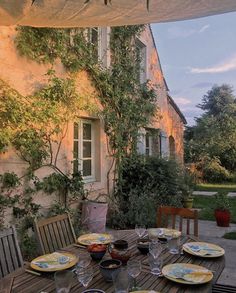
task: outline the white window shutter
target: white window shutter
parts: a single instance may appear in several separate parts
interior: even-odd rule
[[[105,68],[108,68],[110,65],[110,52],[109,48],[110,40],[110,27],[101,27],[99,30],[99,38],[98,53],[99,59],[102,63]]]
[[[161,157],[164,158],[168,158],[169,156],[169,144],[166,133],[163,131],[162,130],[160,134],[161,142]]]
[[[144,155],[145,153],[146,146],[145,143],[145,137],[146,133],[145,129],[140,129],[139,132],[139,134],[137,146],[137,150],[138,154]]]

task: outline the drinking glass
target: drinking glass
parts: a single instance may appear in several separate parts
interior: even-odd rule
[[[114,272],[112,276],[115,292],[116,293],[128,293],[129,291],[129,276],[126,269],[121,269],[121,270]]]
[[[91,261],[91,258],[89,254],[87,253],[82,253],[84,254],[79,254],[78,259],[78,261],[76,267],[79,268],[87,268],[89,265]]]
[[[87,287],[93,278],[93,271],[92,267],[88,268],[89,267],[84,268],[81,267],[77,268],[76,272],[78,280],[85,288]]]
[[[157,241],[152,241],[149,245],[149,252],[153,257],[154,258],[156,259],[161,253],[162,251],[162,245]]]
[[[133,285],[132,289],[134,292],[135,288],[137,291],[139,288],[137,287],[136,280],[137,276],[141,273],[141,261],[135,260],[129,260],[127,263],[127,268],[128,274],[132,277],[134,282],[133,281]]]
[[[145,235],[146,231],[146,230],[145,226],[140,225],[136,224],[135,227],[135,231],[139,238],[141,238]]]
[[[70,271],[65,270],[63,271],[59,271],[55,272],[54,277],[55,281],[56,291],[58,293],[69,293],[71,286],[71,285],[73,278],[73,273]]]
[[[180,241],[179,237],[171,237],[168,241],[168,248],[170,253],[173,254],[178,254],[179,252],[180,245]]]
[[[158,256],[158,258],[154,258],[151,254],[148,254],[148,258],[149,264],[151,271],[152,274],[158,276],[160,276],[162,273],[162,269],[163,261],[161,256]]]

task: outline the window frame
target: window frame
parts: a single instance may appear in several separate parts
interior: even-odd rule
[[[152,135],[150,130],[146,130],[145,137],[145,155],[148,156],[152,156],[153,152],[152,150],[153,146],[153,135]],[[148,148],[147,145],[147,138],[148,140]]]
[[[142,85],[143,84],[147,81],[147,48],[146,44],[145,44],[138,38],[136,38],[136,46],[137,50],[139,50],[140,57],[139,80]],[[145,58],[142,58],[143,57]]]
[[[75,138],[75,132],[73,134],[73,163],[74,165],[76,160],[77,161],[78,171],[80,171],[85,182],[92,182],[96,181],[95,172],[95,126],[93,121],[89,119],[81,119],[77,122],[78,128],[78,138]],[[91,159],[91,175],[85,176],[83,176],[83,162],[84,160],[88,160]],[[91,157],[83,157],[83,143],[87,141],[91,142]],[[91,126],[91,139],[84,139],[83,136],[83,125],[86,124],[90,124]],[[76,159],[74,155],[75,154],[74,143],[76,140],[78,143],[78,148],[77,152],[78,156]],[[75,170],[75,166],[73,166],[73,170]],[[75,131],[75,127],[74,126],[74,131]]]

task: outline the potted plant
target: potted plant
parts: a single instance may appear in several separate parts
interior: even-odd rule
[[[193,194],[195,184],[194,179],[194,175],[187,169],[185,169],[182,179],[181,188],[181,190],[183,198],[183,206],[186,208],[192,208],[194,199]]]
[[[214,214],[216,219],[217,225],[217,226],[224,227],[229,227],[231,215],[230,210],[230,203],[228,198],[226,194],[224,193],[220,193],[215,195],[215,207]]]

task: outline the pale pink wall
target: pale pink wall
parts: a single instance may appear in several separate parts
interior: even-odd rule
[[[25,58],[19,55],[14,45],[15,31],[15,27],[0,27],[0,78],[6,82],[24,96],[32,93],[46,83],[47,79],[45,75],[50,66],[36,63]],[[147,46],[147,62],[148,66],[147,71],[147,76],[151,81],[153,85],[157,86],[158,102],[160,109],[160,120],[153,119],[152,126],[165,130],[169,137],[172,134],[176,141],[177,154],[181,157],[183,153],[183,126],[178,115],[167,102],[167,94],[158,56],[149,26],[146,29],[142,34],[140,38],[143,43]],[[99,181],[86,185],[92,195],[106,191],[106,175],[111,163],[106,148],[106,138],[103,129],[102,123],[98,123],[98,127],[100,131],[99,150],[96,154],[101,163],[97,171]],[[70,172],[72,167],[71,163],[72,159],[73,137],[73,124],[70,122],[67,134],[63,141],[61,151],[58,160],[58,166],[66,172]],[[27,166],[15,153],[12,149],[7,152],[8,153],[0,154],[0,173],[15,171],[18,175],[22,175]],[[86,72],[81,72],[74,75],[78,91],[80,94],[88,98],[90,102],[100,108],[96,95],[96,91],[91,82]],[[56,74],[60,77],[66,77],[67,74],[59,60],[54,67]],[[46,207],[50,206],[51,199],[41,194],[37,195],[37,202],[42,204]],[[40,178],[51,172],[48,168],[43,168],[36,172]],[[89,113],[81,112],[82,117],[90,117]]]
[[[175,140],[176,146],[176,155],[179,161],[183,162],[183,137],[184,125],[179,115],[168,101],[168,94],[164,79],[158,54],[154,41],[150,27],[147,25],[145,31],[141,34],[140,39],[147,47],[147,78],[150,79],[152,84],[156,86],[156,92],[158,97],[159,115],[159,119],[153,119],[151,126],[162,129],[166,133],[168,137],[173,136]]]
[[[29,60],[19,55],[14,44],[15,33],[16,35],[15,27],[0,27],[0,78],[9,84],[13,88],[23,95],[27,95],[31,94],[36,90],[46,84],[47,78],[45,75],[49,68],[50,70],[50,65],[39,64]],[[99,152],[95,154],[100,158],[101,164],[97,171],[99,181],[91,184],[86,184],[92,195],[96,190],[96,193],[102,192],[103,194],[106,190],[106,175],[110,162],[106,148],[106,140],[102,123],[97,122],[100,133]],[[14,172],[22,177],[28,165],[18,157],[14,150],[10,149],[9,151],[3,154],[0,154],[0,174],[6,172]],[[71,162],[73,158],[72,156],[73,146],[73,123],[70,122],[66,136],[63,141],[59,157],[58,158],[58,167],[62,169],[65,172],[72,172],[72,166]],[[96,96],[96,91],[88,77],[88,73],[84,71],[74,75],[78,92],[80,94],[99,108],[101,107],[98,103]],[[54,198],[40,194],[38,194],[35,201],[44,205],[43,206],[47,208],[51,203]],[[66,77],[67,73],[59,61],[54,66],[57,76],[62,77]],[[52,170],[48,168],[42,168],[36,172],[36,176],[43,177],[52,172]],[[88,117],[92,116],[85,112],[78,113],[83,117]],[[96,121],[100,121],[95,117],[91,117],[97,119]]]

